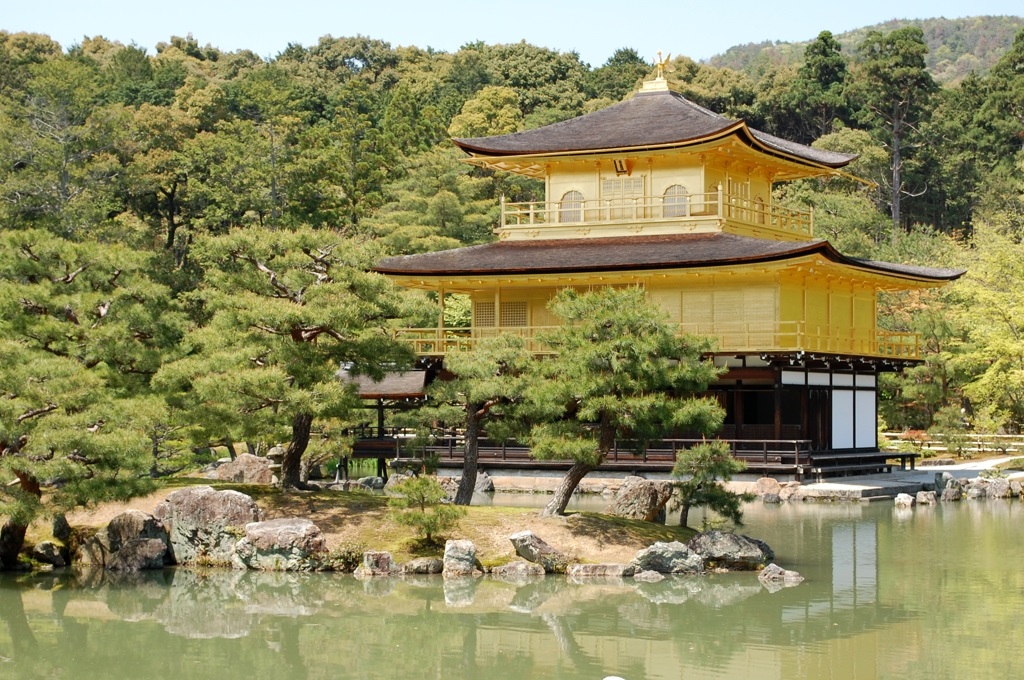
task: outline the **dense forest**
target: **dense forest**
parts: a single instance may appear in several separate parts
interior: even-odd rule
[[[0,469],[6,482],[0,514],[32,513],[41,480],[64,479],[59,492],[68,501],[132,491],[131,470],[165,471],[187,447],[210,442],[291,441],[293,461],[343,427],[354,404],[334,374],[339,364],[373,375],[411,359],[386,331],[393,325],[432,325],[433,307],[365,272],[378,257],[486,242],[498,220],[498,197],[520,200],[543,196],[535,181],[488,172],[463,163],[448,138],[499,134],[564,120],[629,98],[654,65],[626,46],[596,68],[576,56],[526,44],[467,44],[454,53],[400,47],[366,37],[324,37],[314,46],[292,45],[268,61],[248,51],[224,52],[190,37],[173,37],[154,51],[92,37],[65,49],[44,35],[0,32]],[[1019,19],[1003,18],[981,35],[946,28],[951,42],[930,48],[920,25],[865,30],[851,46],[824,31],[791,59],[762,59],[755,73],[676,56],[667,70],[673,86],[693,101],[780,137],[860,155],[847,176],[778,186],[776,200],[815,212],[817,234],[852,256],[970,269],[965,278],[946,289],[883,301],[889,328],[921,334],[926,362],[883,383],[886,427],[1021,431],[1024,419],[1024,101],[1024,35]],[[998,57],[990,66],[939,82],[935,73],[969,55],[964,44]]]

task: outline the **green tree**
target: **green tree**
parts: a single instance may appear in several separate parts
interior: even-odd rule
[[[634,48],[618,48],[601,67],[594,69],[588,73],[585,81],[587,94],[590,99],[605,99],[616,102],[621,100],[636,88],[638,83],[651,72],[651,64],[643,60]]]
[[[679,453],[672,474],[679,481],[672,483],[679,496],[680,514],[680,526],[687,527],[689,511],[695,507],[706,507],[724,516],[734,524],[741,525],[743,514],[741,504],[753,500],[755,495],[747,493],[737,493],[729,490],[721,483],[730,481],[733,475],[745,471],[746,465],[733,457],[727,443],[718,441],[699,444]]]
[[[725,413],[714,399],[694,397],[716,378],[719,370],[703,356],[711,349],[709,340],[677,336],[675,330],[639,288],[616,289],[611,287],[590,292],[563,289],[551,302],[550,308],[565,324],[541,338],[555,355],[537,363],[537,377],[532,379],[525,406],[529,418],[536,419],[530,437],[532,455],[541,460],[568,459],[574,462],[543,511],[544,515],[562,514],[578,483],[605,460],[619,438],[629,439],[642,451],[647,442],[672,432],[711,433],[720,427]]]
[[[904,196],[912,193],[905,181],[905,166],[909,157],[908,151],[919,125],[926,116],[930,100],[937,87],[926,69],[925,56],[928,50],[920,28],[907,27],[884,34],[877,31],[870,31],[858,48],[860,59],[860,74],[858,83],[863,101],[862,119],[872,127],[889,152],[890,160],[889,192],[892,223],[892,241],[896,240],[902,225],[901,201]]]
[[[523,119],[516,92],[512,88],[499,86],[486,86],[464,104],[460,113],[454,117],[447,131],[454,138],[467,138],[506,134],[521,129]]]
[[[113,243],[75,243],[41,230],[20,230],[0,235],[0,392],[0,472],[6,480],[16,479],[18,484],[0,487],[0,515],[6,516],[0,561],[12,567],[29,521],[42,514],[65,511],[77,505],[129,497],[149,488],[148,480],[152,465],[150,433],[158,426],[163,415],[150,407],[150,379],[180,339],[185,320],[170,298],[169,290],[149,279],[150,256]]]
[[[794,103],[806,126],[801,141],[810,142],[832,131],[835,120],[848,121],[850,117],[850,107],[846,92],[848,77],[847,63],[841,52],[841,46],[829,31],[822,31],[815,40],[805,49],[803,65],[799,69],[791,91]]]
[[[197,239],[193,256],[204,269],[204,278],[197,296],[210,320],[185,337],[188,356],[162,367],[156,382],[169,396],[172,405],[188,416],[195,442],[288,439],[282,470],[282,483],[287,487],[302,487],[301,463],[316,418],[343,418],[359,404],[354,388],[337,377],[342,366],[352,375],[366,374],[380,379],[386,370],[401,369],[412,361],[408,347],[393,340],[392,326],[413,310],[409,300],[384,277],[367,272],[376,255],[373,245],[352,240],[335,233],[305,229],[293,231],[235,230],[223,236]]]
[[[473,351],[449,354],[445,360],[445,367],[451,378],[442,377],[431,383],[429,405],[421,412],[425,420],[443,426],[464,428],[464,452],[463,473],[454,502],[458,505],[470,505],[478,471],[478,444],[485,427],[500,420],[508,408],[521,398],[526,389],[530,365],[533,361],[521,338],[509,336],[480,340]],[[493,437],[497,434],[497,427],[488,433]]]

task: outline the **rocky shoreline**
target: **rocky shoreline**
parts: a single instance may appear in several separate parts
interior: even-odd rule
[[[487,574],[502,581],[517,582],[555,573],[576,581],[631,578],[652,583],[671,575],[698,575],[710,572],[759,571],[759,579],[771,590],[799,583],[803,578],[774,564],[774,551],[761,541],[734,533],[714,531],[699,534],[688,542],[656,542],[641,551],[627,564],[593,564],[576,562],[529,530],[517,532],[509,537],[518,559],[486,569],[476,557],[476,546],[469,540],[448,540],[441,558],[418,558],[399,565],[388,552],[367,550],[357,557],[329,552],[321,530],[311,521],[303,518],[264,519],[262,511],[251,497],[236,491],[200,486],[173,491],[151,514],[129,509],[77,545],[72,556],[51,541],[38,544],[33,558],[54,567],[71,565],[126,573],[177,566],[212,567],[265,571],[351,571],[357,579],[433,574],[449,579],[479,577]]]

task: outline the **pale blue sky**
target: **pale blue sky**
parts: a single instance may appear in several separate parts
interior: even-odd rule
[[[453,51],[468,42],[505,43],[523,41],[563,51],[576,50],[585,62],[598,67],[619,47],[633,47],[646,59],[652,61],[658,50],[699,60],[713,56],[734,45],[765,40],[798,41],[813,39],[822,29],[836,33],[896,18],[960,17],[986,15],[1024,15],[1023,0],[860,0],[849,2],[829,0],[759,1],[676,0],[643,3],[632,0],[508,0],[504,2],[475,0],[341,0],[327,1],[305,0],[176,0],[169,2],[114,0],[0,0],[0,30],[44,32],[66,47],[94,35],[151,49],[171,36],[192,33],[198,41],[227,51],[248,48],[265,57],[274,57],[290,43],[313,45],[321,35],[346,36],[360,34],[402,45]]]

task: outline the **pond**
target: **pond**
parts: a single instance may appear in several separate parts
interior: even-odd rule
[[[744,532],[769,542],[782,566],[802,572],[806,582],[770,593],[751,573],[672,578],[656,584],[636,584],[630,579],[578,585],[552,576],[523,586],[487,579],[445,582],[438,577],[360,581],[349,575],[305,575],[173,570],[117,578],[108,574],[37,576],[0,573],[0,678],[332,678],[601,679],[611,675],[633,680],[693,678],[826,679],[1017,677],[1018,644],[1024,637],[1024,545],[1020,539],[1024,505],[1018,502],[974,501],[897,511],[889,501],[865,504],[747,506]]]

